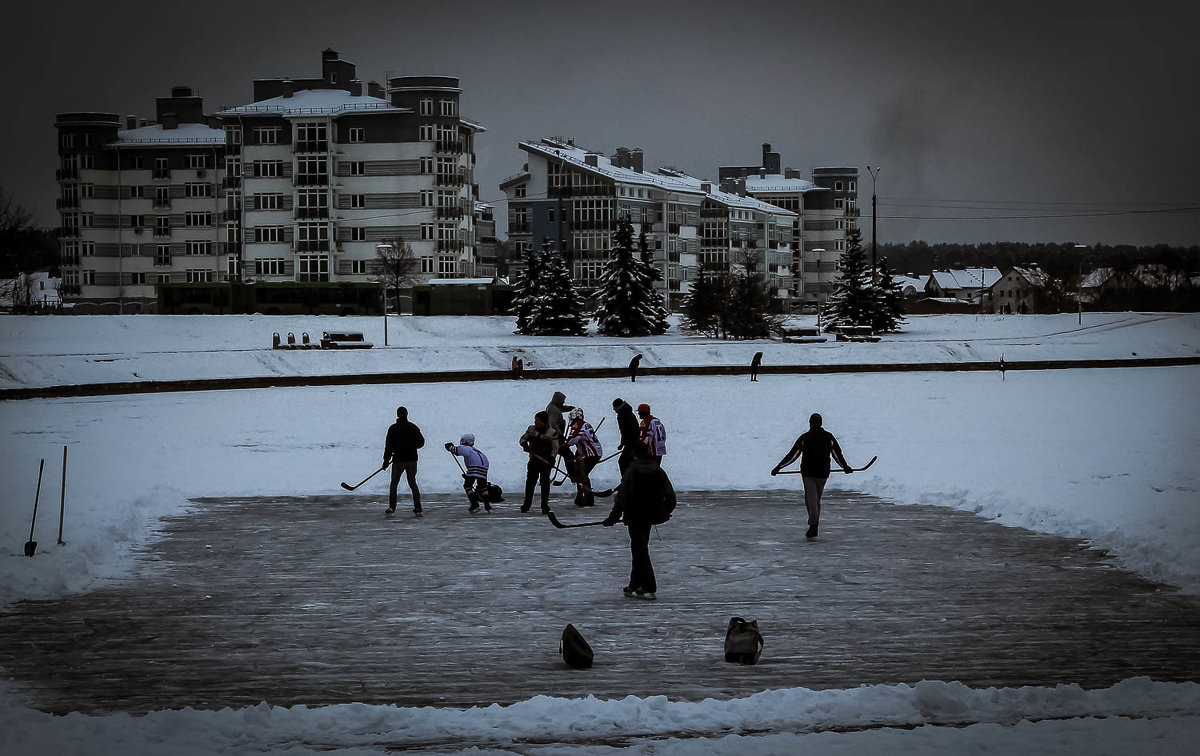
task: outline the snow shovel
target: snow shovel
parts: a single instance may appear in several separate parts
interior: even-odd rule
[[[24,546],[24,555],[31,558],[36,552],[37,542],[33,540],[38,504],[38,500],[40,496],[40,488],[45,459],[42,458],[39,468],[39,472],[37,486],[35,494],[35,503],[29,539]]]
[[[341,487],[348,491],[352,491],[364,484],[380,472],[386,469],[386,465],[381,467],[354,486],[344,482],[341,483]]]
[[[550,522],[557,528],[561,529],[585,527],[591,526],[602,525],[604,521],[577,523],[568,525],[561,523],[553,512],[548,512],[546,515]]]

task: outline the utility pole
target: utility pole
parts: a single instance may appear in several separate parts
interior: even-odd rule
[[[1082,274],[1082,266],[1083,250],[1086,250],[1086,245],[1076,244],[1075,248],[1079,257],[1078,262],[1079,277],[1078,278],[1076,295],[1078,311],[1078,324],[1082,326],[1082,285],[1083,281]]]
[[[872,281],[874,282],[876,277],[877,263],[877,208],[876,179],[881,170],[879,166],[873,168],[868,165],[867,169],[872,178]]]

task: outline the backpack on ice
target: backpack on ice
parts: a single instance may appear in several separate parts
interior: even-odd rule
[[[575,669],[586,669],[593,665],[594,653],[582,635],[573,624],[568,624],[563,632],[560,644],[560,652],[565,663]]]
[[[489,503],[496,503],[504,501],[501,487],[493,483],[488,483],[484,494],[485,500]]]
[[[757,621],[747,621],[739,617],[732,617],[729,622],[724,648],[726,662],[745,664],[755,664],[759,660],[764,644],[763,638],[758,629]]]

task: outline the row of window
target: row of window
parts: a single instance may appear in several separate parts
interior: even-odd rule
[[[72,172],[81,169],[92,169],[96,167],[94,154],[85,153],[83,154],[62,156],[60,167],[67,172]],[[187,153],[186,158],[186,167],[190,169],[208,169],[214,167],[214,156],[209,153]],[[152,167],[156,174],[167,176],[172,166],[172,159],[168,157],[155,157],[153,161]],[[149,168],[145,156],[139,155],[130,155],[123,167],[128,170],[143,170]]]
[[[315,146],[328,144],[327,126],[323,123],[300,122],[296,124],[294,136],[295,143]],[[457,127],[434,124],[419,124],[419,141],[432,141],[457,142],[459,137]],[[279,145],[283,127],[270,126],[268,127],[254,127],[253,132],[253,143],[257,145]],[[225,125],[226,145],[242,145],[242,130],[240,125]],[[364,143],[366,135],[364,127],[349,127],[346,131],[345,143]],[[421,115],[434,115],[431,111]],[[454,115],[454,113],[442,113],[442,115]]]
[[[442,116],[452,117],[457,115],[457,101],[450,99],[441,99],[437,103],[439,109],[438,114]],[[419,113],[423,116],[431,116],[435,114],[434,107],[435,103],[433,98],[421,98],[419,101]]]

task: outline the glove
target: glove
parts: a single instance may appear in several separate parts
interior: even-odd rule
[[[447,451],[451,451],[453,449],[454,445],[450,442],[446,442],[444,446]]]
[[[779,467],[778,469],[777,467],[772,469],[770,474],[775,477],[779,472]]]
[[[615,525],[620,522],[620,518],[611,515],[602,522],[603,527],[610,527]]]

